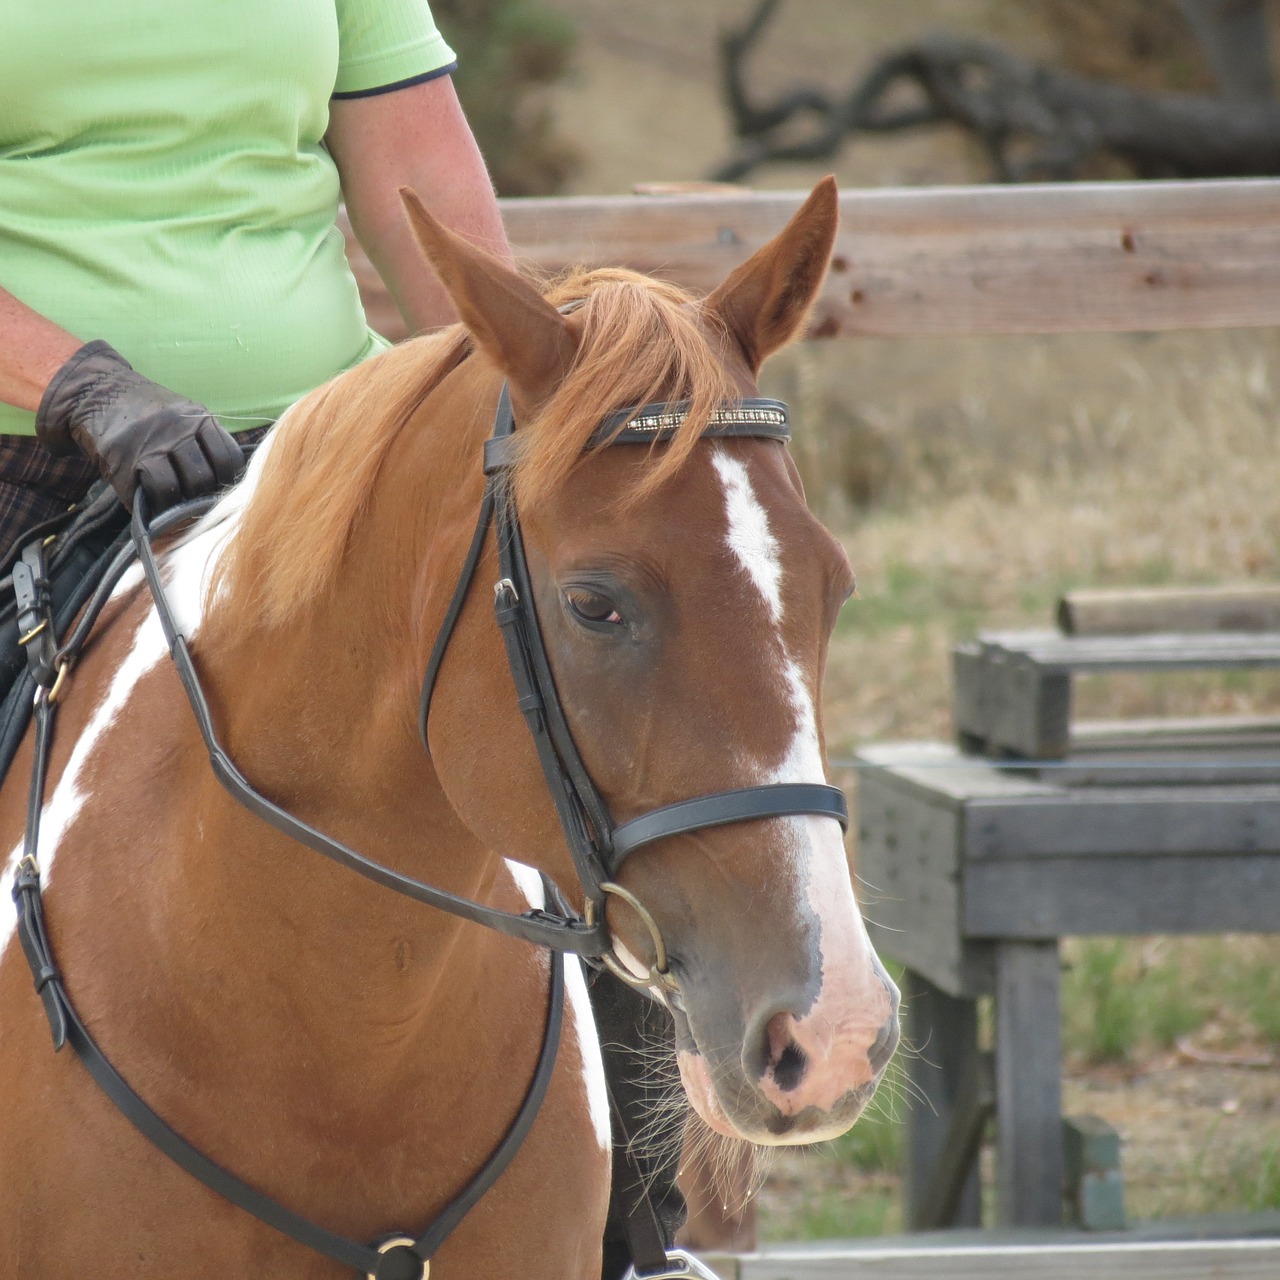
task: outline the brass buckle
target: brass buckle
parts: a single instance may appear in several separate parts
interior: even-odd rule
[[[47,618],[39,622],[34,628],[18,638],[18,643],[20,647],[24,647],[49,628],[49,621]]]
[[[637,989],[643,990],[652,987],[662,988],[673,992],[678,990],[678,985],[669,968],[669,958],[661,931],[654,917],[635,895],[615,882],[602,882],[599,886],[601,893],[617,897],[628,904],[638,916],[650,934],[654,949],[655,959],[646,977],[639,977],[623,964],[612,947],[600,957],[605,968],[620,980]],[[585,920],[588,927],[594,927],[597,919],[595,901],[587,900],[585,908]]]
[[[47,693],[46,701],[51,705],[55,704],[62,690],[67,675],[73,660],[66,654],[57,659],[57,674],[54,683]]]

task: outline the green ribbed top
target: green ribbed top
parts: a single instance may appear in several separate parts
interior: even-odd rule
[[[338,172],[322,143],[333,93],[357,94],[447,68],[455,59],[421,0],[20,0],[0,0],[0,285],[83,340],[107,339],[147,377],[206,404],[233,431],[270,421],[299,396],[385,345],[368,327],[334,222],[339,196]],[[33,434],[34,415],[0,403],[0,433]]]

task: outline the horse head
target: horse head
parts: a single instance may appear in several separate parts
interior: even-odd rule
[[[718,407],[754,396],[762,361],[798,333],[824,276],[838,221],[835,183],[820,184],[785,229],[703,300],[631,273],[596,271],[544,297],[533,284],[441,227],[409,192],[405,201],[417,239],[447,288],[478,352],[471,390],[489,395],[504,378],[514,406],[519,452],[510,494],[520,518],[539,623],[573,740],[615,823],[694,796],[778,783],[822,783],[826,776],[819,695],[829,635],[855,581],[841,546],[808,511],[794,463],[775,439],[704,439],[703,429]],[[694,1108],[714,1130],[768,1144],[815,1141],[847,1130],[864,1107],[896,1047],[898,994],[871,947],[853,892],[840,825],[831,816],[799,815],[734,822],[659,839],[627,857],[606,910],[617,962],[643,981],[665,943],[669,978],[657,991],[675,1017],[681,1078]],[[563,842],[508,683],[492,663],[448,660],[443,668],[429,733],[434,769],[455,811],[490,847],[561,874]],[[628,405],[688,400],[682,425],[662,445],[583,449],[600,422]],[[460,627],[459,646],[500,657],[491,619],[477,604]]]

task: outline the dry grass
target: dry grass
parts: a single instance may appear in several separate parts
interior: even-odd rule
[[[836,638],[826,694],[831,744],[947,732],[949,645],[980,627],[1048,625],[1056,596],[1073,586],[1273,581],[1280,577],[1280,486],[1276,485],[1277,395],[1270,378],[1278,341],[1270,331],[875,342],[798,349],[771,374],[771,389],[792,399],[801,425],[797,449],[812,501],[842,534],[859,577],[860,595],[847,608]],[[1153,683],[1148,691],[1112,681],[1112,693],[1088,694],[1086,709],[1092,714],[1170,714],[1180,710],[1244,710],[1254,694],[1275,706],[1274,680]]]

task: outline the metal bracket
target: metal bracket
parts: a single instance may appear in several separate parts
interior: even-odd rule
[[[668,1266],[660,1271],[647,1271],[639,1274],[633,1266],[624,1273],[623,1280],[718,1280],[717,1276],[695,1257],[681,1250],[669,1250],[667,1254]]]

